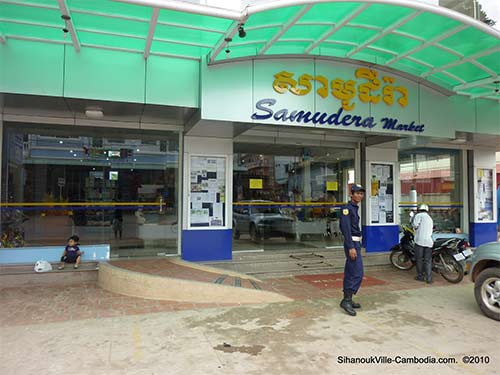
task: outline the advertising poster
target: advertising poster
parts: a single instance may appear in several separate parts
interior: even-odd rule
[[[371,193],[369,198],[370,210],[371,213],[370,220],[372,224],[387,224],[394,223],[393,200],[394,185],[393,170],[393,164],[372,163],[370,171],[371,179],[370,183],[371,189]]]
[[[225,192],[226,170],[225,171],[226,160],[224,157],[192,156],[191,161],[190,184],[190,227],[225,227]]]

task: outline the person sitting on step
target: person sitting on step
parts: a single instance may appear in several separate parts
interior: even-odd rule
[[[64,269],[65,263],[74,263],[73,269],[78,269],[81,260],[81,256],[83,253],[79,248],[79,237],[76,235],[74,235],[70,237],[69,236],[68,241],[63,254],[61,258],[61,263],[58,269],[60,270]]]

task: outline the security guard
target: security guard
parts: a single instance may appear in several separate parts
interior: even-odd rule
[[[365,190],[361,185],[353,184],[351,188],[351,200],[347,205],[343,207],[340,222],[340,228],[344,238],[344,248],[346,259],[344,274],[343,287],[344,297],[340,305],[350,316],[356,316],[355,308],[361,308],[360,304],[356,303],[352,299],[353,294],[356,294],[361,284],[363,277],[363,265],[361,255],[361,231],[359,223],[360,219],[359,214],[359,205],[364,197]]]

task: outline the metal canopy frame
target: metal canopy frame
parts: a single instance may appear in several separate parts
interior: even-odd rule
[[[57,0],[61,14],[61,16],[65,21],[65,25],[66,27],[64,32],[69,32],[71,36],[72,42],[76,52],[80,52],[80,44],[79,39],[74,26],[69,9],[66,3],[66,0]]]
[[[293,0],[271,1],[246,7],[240,11],[231,10],[171,0],[0,0],[0,48],[9,48],[9,39],[72,45],[77,53],[83,48],[96,48],[142,54],[145,59],[152,55],[204,61],[208,64],[236,61],[246,58],[305,56],[350,60],[393,69],[471,98],[485,98],[500,101],[498,89],[500,72],[500,32],[474,19],[448,9],[410,0]],[[238,38],[238,29],[243,23],[247,38]],[[72,41],[64,38],[63,28],[67,29]],[[220,53],[229,48],[230,53]]]

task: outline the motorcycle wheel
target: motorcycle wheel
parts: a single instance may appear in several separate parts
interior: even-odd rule
[[[462,266],[459,262],[454,259],[454,257],[449,254],[442,254],[443,262],[444,260],[443,268],[439,270],[442,277],[446,280],[451,283],[457,283],[461,282],[464,276],[464,270]]]
[[[391,264],[395,267],[400,270],[410,270],[414,265],[409,256],[409,255],[404,252],[398,247],[390,252],[390,258]]]

